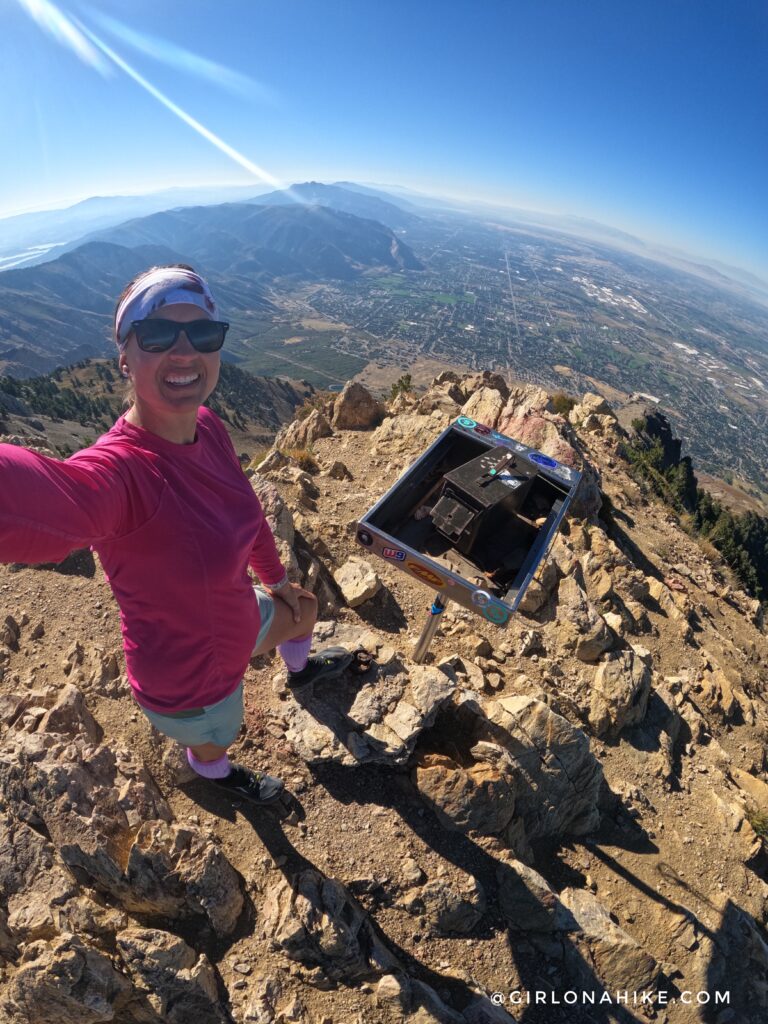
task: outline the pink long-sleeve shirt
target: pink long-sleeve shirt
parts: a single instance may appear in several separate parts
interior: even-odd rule
[[[249,565],[266,586],[281,581],[285,572],[259,501],[246,478],[224,426],[215,414],[203,407],[199,410],[195,443],[183,445],[170,442],[121,419],[93,445],[62,461],[13,445],[0,445],[0,561],[30,563],[62,560],[72,550],[89,546],[98,554],[119,607],[128,678],[139,704],[159,713],[214,704],[237,688],[252,652],[261,621],[248,570]]]

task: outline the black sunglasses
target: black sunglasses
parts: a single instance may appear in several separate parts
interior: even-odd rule
[[[162,319],[144,319],[131,322],[131,326],[141,350],[151,353],[164,353],[173,347],[182,331],[185,333],[190,343],[198,352],[207,353],[218,351],[223,344],[230,323],[204,319],[186,322]]]

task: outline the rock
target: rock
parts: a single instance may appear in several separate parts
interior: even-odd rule
[[[601,396],[595,393],[587,392],[582,399],[570,412],[568,416],[569,421],[576,425],[580,423],[590,415],[599,416],[608,416],[616,419],[607,401]]]
[[[444,826],[466,832],[476,832],[481,835],[496,835],[504,833],[514,814],[515,806],[516,782],[511,764],[500,749],[487,744],[481,749],[485,759],[465,768],[447,755],[434,753],[423,754],[417,761],[412,771],[414,784],[425,800],[433,809]]]
[[[307,869],[296,874],[293,887],[283,878],[273,884],[266,893],[262,907],[261,936],[291,959],[310,967],[318,967],[328,979],[351,984],[394,972],[400,965],[378,938],[366,915],[340,882],[325,877],[315,870]]]
[[[466,638],[465,643],[467,649],[470,655],[488,658],[493,654],[493,647],[489,641],[485,638],[475,634],[472,634]]]
[[[309,764],[328,760],[346,764],[365,762],[403,764],[408,760],[419,735],[432,725],[439,710],[450,698],[455,688],[455,679],[449,672],[430,666],[412,666],[409,673],[401,672],[396,661],[390,670],[380,669],[379,676],[357,687],[354,700],[337,684],[325,688],[315,687],[318,692],[289,708],[286,738]]]
[[[253,994],[244,1011],[244,1022],[259,1024],[272,1024],[275,1018],[276,1008],[282,992],[281,982],[277,976],[259,975],[253,979],[252,988]]]
[[[372,436],[372,451],[383,453],[390,459],[395,455],[406,452],[414,455],[436,438],[443,426],[447,426],[453,417],[446,415],[442,421],[431,416],[413,413],[387,417],[375,431]]]
[[[675,599],[674,594],[662,581],[650,576],[647,580],[649,595],[660,607],[667,616],[678,621],[687,619],[684,609],[687,603],[687,598],[682,601],[683,608],[679,607]]]
[[[768,814],[768,783],[734,766],[730,772],[732,779],[738,787],[747,797],[750,804],[763,813]]]
[[[414,978],[410,978],[412,1012],[406,1019],[408,1024],[467,1024],[466,1017],[450,1008],[432,987]]]
[[[486,910],[486,901],[484,892],[479,882],[472,875],[462,874],[458,881],[451,880],[435,879],[428,882],[421,888],[419,898],[424,907],[425,915],[436,931],[444,935],[457,934],[465,934],[473,930],[482,918]]]
[[[588,520],[599,513],[603,502],[600,473],[597,468],[591,465],[587,460],[583,458],[580,469],[582,475],[580,479],[568,510],[570,516],[576,519],[583,519]]]
[[[510,757],[516,780],[515,817],[522,818],[528,839],[565,834],[582,835],[594,829],[600,820],[597,803],[602,774],[601,766],[590,750],[586,735],[540,701],[528,696],[512,696],[489,701],[484,708],[487,723],[478,718],[477,732],[503,748]]]
[[[171,811],[148,772],[126,749],[103,746],[92,747],[86,737],[66,738],[66,746],[49,733],[28,735],[21,733],[15,737],[16,764],[0,764],[0,797],[15,805],[26,804],[46,830],[61,859],[78,882],[98,890],[130,912],[176,918],[207,918],[217,935],[230,934],[243,907],[243,894],[237,874],[218,848],[197,831],[180,844],[179,833],[188,831],[169,824]]]
[[[537,577],[530,581],[517,608],[527,615],[535,614],[543,607],[557,586],[558,578],[557,568],[553,562],[547,561],[540,570]]]
[[[425,877],[424,873],[413,858],[407,856],[402,862],[400,872],[400,877],[406,885],[417,885],[421,883]]]
[[[193,1019],[224,1024],[230,1019],[219,1003],[216,979],[212,966],[205,955],[198,957],[194,950],[181,938],[158,929],[133,928],[125,929],[117,938],[118,950],[134,982],[136,995],[143,995],[162,1020],[174,1024],[186,1024]]]
[[[606,622],[589,601],[586,594],[573,576],[561,580],[558,592],[559,635],[566,650],[572,650],[576,657],[585,662],[595,662],[606,651],[612,647],[614,638]]]
[[[329,422],[321,410],[314,409],[303,419],[296,419],[285,426],[277,433],[274,443],[274,447],[281,450],[292,449],[307,449],[316,439],[331,436],[333,431]]]
[[[357,607],[369,600],[381,589],[381,582],[376,572],[363,558],[354,557],[350,559],[333,574],[335,581],[339,587],[346,602],[352,608]]]
[[[529,657],[533,654],[541,654],[545,653],[543,645],[542,634],[536,630],[530,629],[523,632],[521,637],[520,656],[525,657]]]
[[[474,419],[479,423],[494,429],[505,404],[505,397],[497,390],[491,387],[482,387],[472,393],[461,409],[460,414]]]
[[[378,1006],[388,1007],[402,1013],[406,1013],[410,1003],[410,986],[405,976],[392,974],[386,974],[381,977],[376,988],[375,999]]]
[[[17,650],[20,636],[20,629],[19,625],[11,615],[7,615],[0,626],[0,643],[13,650]]]
[[[626,727],[642,722],[647,710],[651,681],[651,673],[647,665],[631,651],[620,651],[609,654],[604,662],[598,667],[593,684],[593,694],[589,714],[589,721],[596,735],[614,738]]]
[[[295,532],[293,515],[273,483],[260,473],[255,473],[250,480],[251,486],[259,499],[271,530],[276,539],[284,541],[289,547],[293,545]]]
[[[583,890],[569,888],[560,892],[560,901],[566,912],[562,916],[560,924],[564,930],[575,930],[582,933],[589,947],[591,961],[599,979],[609,990],[643,991],[652,987],[658,974],[656,961],[624,931],[612,921],[608,912],[593,894]],[[568,948],[565,956],[578,957],[576,951]],[[578,970],[584,969],[579,965]]]
[[[72,935],[60,938],[49,944],[43,941],[32,943],[27,949],[7,988],[7,994],[0,1007],[2,1019],[9,1024],[98,1024],[117,1018],[132,996],[133,985],[115,967],[107,955],[86,945],[80,938]]]
[[[41,732],[62,734],[73,738],[81,734],[85,735],[90,743],[97,744],[103,735],[103,731],[86,707],[82,692],[74,685],[67,683],[62,689],[60,697],[56,703],[42,718],[39,728]]]
[[[502,854],[499,858],[499,865],[496,872],[499,906],[509,927],[514,930],[544,932],[551,931],[557,927],[557,910],[559,902],[554,891],[542,876],[532,868],[509,856]]]
[[[353,477],[351,472],[345,463],[339,460],[334,460],[327,470],[327,475],[333,479],[340,480],[352,480]]]
[[[348,430],[364,430],[373,427],[380,422],[384,414],[384,407],[360,384],[354,381],[346,384],[342,391],[335,400],[332,419],[332,424],[335,429]]]

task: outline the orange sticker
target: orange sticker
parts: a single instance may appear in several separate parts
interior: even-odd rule
[[[407,566],[414,575],[432,587],[441,588],[445,585],[445,581],[439,575],[429,568],[419,563],[411,562],[406,562]]]

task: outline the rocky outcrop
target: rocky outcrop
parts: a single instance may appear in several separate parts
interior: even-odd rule
[[[275,438],[274,447],[280,449],[302,449],[310,447],[315,440],[332,435],[333,431],[327,418],[320,409],[313,409],[305,418],[294,420],[279,431]]]
[[[589,749],[589,741],[583,732],[538,700],[523,696],[512,696],[489,702],[483,707],[489,726],[480,721],[478,730],[508,751],[513,760],[518,776],[515,814],[523,820],[528,839],[566,834],[583,835],[594,829],[599,821],[597,801],[602,775],[599,763]]]
[[[351,765],[368,762],[401,765],[407,762],[421,733],[432,725],[441,707],[450,699],[455,687],[455,679],[441,669],[425,666],[411,666],[407,673],[396,659],[384,667],[379,677],[355,686],[354,682],[342,685],[335,681],[327,686],[317,685],[314,693],[289,709],[286,737],[303,759],[310,763],[329,762]]]
[[[146,1001],[155,1011],[160,1019],[171,1024],[183,1024],[195,1020],[226,1024],[228,1017],[220,1003],[214,971],[206,956],[197,954],[182,938],[157,929],[133,928],[123,930],[117,937],[117,949],[133,983],[133,1001]]]
[[[317,971],[311,980],[321,986],[336,981],[355,982],[387,974],[400,965],[378,938],[365,914],[341,883],[308,869],[299,873],[292,886],[285,878],[273,884],[266,894],[261,913],[261,932],[274,948],[280,950],[291,959]]]
[[[78,894],[78,884],[97,890],[126,910],[139,915],[162,915],[171,919],[194,918],[207,923],[218,935],[232,932],[244,902],[239,878],[219,849],[196,830],[175,826],[167,803],[146,768],[125,748],[100,743],[101,732],[75,686],[66,685],[57,701],[47,691],[36,695],[37,701],[49,703],[32,716],[29,696],[6,701],[3,717],[9,727],[0,750],[0,795],[24,817],[6,822],[13,852],[5,866],[5,893],[21,892],[33,885],[50,902],[60,906]],[[60,917],[47,909],[44,900],[9,918],[9,928],[19,939],[50,937],[59,931]],[[45,841],[24,822],[37,823],[51,839]],[[44,865],[45,886],[39,885],[39,869]]]
[[[115,1014],[125,1009],[131,998],[132,986],[129,980],[117,969],[108,955],[87,945],[78,937],[70,935],[48,943],[42,940],[29,945],[11,980],[6,997],[0,1007],[8,1024],[91,1024],[102,1024],[115,1018]]]
[[[528,697],[506,697],[481,703],[472,695],[459,695],[455,732],[462,737],[463,762],[456,760],[456,755],[427,753],[416,759],[412,774],[415,785],[446,826],[483,835],[497,835],[523,858],[530,857],[529,841],[548,836],[588,833],[599,823],[598,795],[602,774],[583,733],[539,701]]]
[[[335,400],[333,408],[332,423],[333,428],[337,430],[368,430],[380,422],[384,414],[384,408],[371,394],[367,389],[357,382],[349,382]]]

